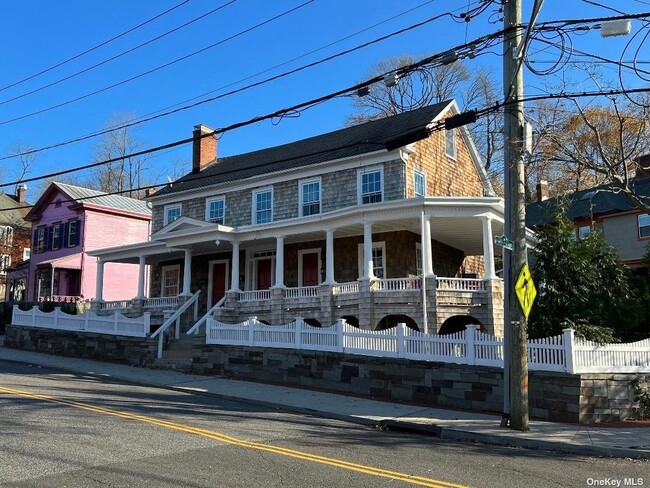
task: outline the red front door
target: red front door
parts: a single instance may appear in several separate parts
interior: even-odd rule
[[[222,263],[214,263],[213,266],[212,291],[212,305],[215,305],[217,303],[224,297],[226,289],[226,284],[227,268],[226,263],[220,262]]]
[[[302,280],[303,286],[313,286],[319,284],[318,253],[310,253],[308,254],[303,254],[302,259]]]
[[[271,275],[272,265],[271,267],[272,261],[271,259],[262,259],[257,261],[257,289],[262,290],[269,289],[272,285],[272,279]]]

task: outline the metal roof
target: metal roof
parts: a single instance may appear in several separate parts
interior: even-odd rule
[[[88,204],[147,215],[151,215],[151,210],[145,201],[135,199],[118,195],[108,195],[103,192],[95,190],[58,182],[53,183],[58,187],[72,199],[81,204]]]

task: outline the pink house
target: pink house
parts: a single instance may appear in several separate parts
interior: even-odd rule
[[[69,301],[82,297],[90,300],[96,296],[96,258],[88,256],[88,252],[97,249],[146,241],[150,234],[151,211],[146,202],[116,195],[107,195],[98,191],[66,184],[54,182],[47,189],[24,218],[32,224],[32,247],[29,267],[27,300],[39,300],[47,298],[57,301]],[[108,300],[132,299],[137,294],[138,265],[111,263],[104,269],[104,280],[103,297]]]

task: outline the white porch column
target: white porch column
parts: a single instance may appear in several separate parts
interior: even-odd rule
[[[239,270],[240,264],[239,262],[240,246],[239,242],[233,240],[232,245],[233,246],[232,253],[232,258],[231,281],[231,287],[230,291],[235,292],[240,291],[239,284]]]
[[[145,297],[144,291],[145,279],[145,268],[146,270],[145,261],[145,256],[139,256],[138,282],[137,294],[136,298],[142,301]]]
[[[50,298],[52,301],[54,295],[54,291],[55,275],[55,268],[56,267],[52,266],[51,276],[50,291]]]
[[[363,271],[363,275],[361,279],[366,280],[374,279],[374,269],[372,255],[372,222],[364,222],[364,234]]]
[[[427,277],[434,277],[433,266],[433,256],[431,236],[431,227],[430,220],[425,214],[424,221],[424,238],[426,245],[426,249],[424,246],[422,247],[423,259],[423,266]]]
[[[482,218],[483,230],[483,239],[484,257],[485,273],[483,277],[485,279],[492,279],[496,278],[494,258],[494,252],[491,221],[492,222],[491,217],[487,216]]]
[[[326,275],[324,283],[330,285],[335,283],[334,274],[334,230],[332,229],[326,229],[326,257],[325,255],[326,263]]]
[[[95,301],[103,301],[103,289],[104,265],[105,263],[98,258],[97,262],[96,283]]]
[[[183,286],[182,295],[188,296],[191,295],[191,275],[192,253],[192,249],[185,249],[184,262]]]
[[[284,236],[276,236],[276,254],[275,267],[276,265],[275,274],[275,281],[274,288],[284,288],[284,281],[283,283],[284,276]]]

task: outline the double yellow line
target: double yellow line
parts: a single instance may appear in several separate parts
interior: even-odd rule
[[[339,468],[379,477],[402,481],[415,485],[434,488],[466,488],[465,486],[434,479],[422,477],[350,462],[266,444],[243,440],[214,431],[131,413],[58,398],[46,395],[0,386],[0,393],[4,393],[63,405],[106,415],[143,422],[216,440],[221,442],[246,448],[269,452],[280,455],[327,465]]]

